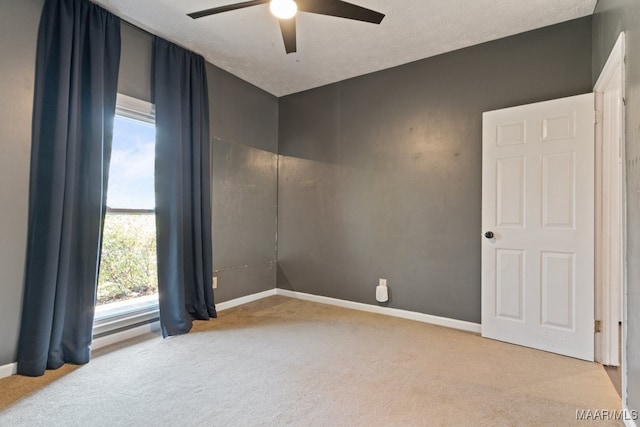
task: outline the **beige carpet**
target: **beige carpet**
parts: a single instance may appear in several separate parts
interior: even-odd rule
[[[5,426],[280,426],[512,426],[623,425],[618,423],[576,421],[576,409],[619,409],[620,398],[600,365],[488,340],[472,334],[426,324],[280,297],[272,297],[222,312],[218,320],[197,323],[191,334],[164,340],[152,335],[122,345],[97,351],[91,363],[80,368],[68,367],[36,379],[13,376],[0,381],[0,425]]]

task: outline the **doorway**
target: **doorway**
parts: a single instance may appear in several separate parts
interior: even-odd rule
[[[544,289],[553,289],[559,298],[547,299],[546,303],[555,310],[561,326],[568,332],[576,329],[564,320],[573,315],[571,301],[563,297],[568,288],[570,297],[574,295],[574,265],[568,257],[564,269],[558,267],[553,285],[560,284],[560,291],[544,282],[544,250],[528,251],[524,242],[506,242],[504,238],[516,230],[524,230],[532,224],[527,218],[526,207],[534,203],[533,215],[544,214],[544,196],[544,191],[535,190],[533,198],[528,202],[525,182],[539,186],[544,170],[531,178],[526,179],[529,169],[539,170],[545,155],[533,154],[534,161],[528,162],[528,153],[519,153],[520,147],[526,145],[527,129],[535,128],[531,138],[544,141],[544,125],[540,128],[539,116],[549,114],[531,110],[532,105],[490,113],[491,123],[483,131],[483,151],[485,142],[507,154],[491,153],[486,165],[483,152],[483,312],[482,327],[484,336],[559,353],[553,344],[554,324],[545,324]],[[588,192],[596,198],[588,209],[594,213],[595,222],[591,229],[595,232],[588,244],[593,246],[594,260],[586,266],[594,275],[590,280],[593,303],[573,305],[577,311],[589,314],[594,322],[590,333],[583,335],[581,342],[590,341],[591,359],[619,370],[612,377],[619,376],[623,406],[627,402],[626,341],[626,288],[625,148],[624,130],[625,78],[624,62],[625,52],[624,33],[621,33],[594,88],[595,99],[590,105],[595,131],[594,165],[596,174],[586,180],[596,184]],[[534,240],[544,233],[544,220],[534,218],[533,225],[541,229],[529,234]],[[571,139],[571,126],[561,125],[554,130],[565,133],[564,139]],[[523,343],[521,330],[527,323],[531,326]],[[571,204],[560,204],[565,213],[570,213]],[[492,176],[485,189],[485,171]],[[590,175],[576,174],[577,181]],[[499,247],[503,240],[512,247]],[[526,287],[526,282],[536,282],[536,286]],[[526,112],[532,117],[515,117]],[[534,262],[527,261],[532,257],[526,252],[533,253]],[[528,303],[526,298],[533,296],[533,303]],[[552,199],[560,202],[566,198],[558,197]],[[565,250],[553,252],[558,254],[571,252]],[[566,223],[565,230],[574,229]],[[558,177],[569,177],[563,172]],[[541,336],[536,330],[544,330]]]

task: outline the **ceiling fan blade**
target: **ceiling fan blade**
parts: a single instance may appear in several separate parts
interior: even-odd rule
[[[339,0],[295,0],[300,11],[345,18],[378,24],[382,21],[385,15],[381,13],[359,6]]]
[[[262,4],[269,2],[271,0],[250,0],[252,1],[247,1],[209,9],[203,10],[197,12],[189,13],[188,16],[195,19],[211,15],[234,10],[245,8]]]
[[[279,21],[285,48],[287,54],[291,53],[296,52],[297,47],[296,36],[296,18],[295,17],[288,19],[280,19]]]

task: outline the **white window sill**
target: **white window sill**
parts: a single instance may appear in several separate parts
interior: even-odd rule
[[[97,306],[95,312],[93,335],[94,339],[110,334],[128,329],[137,326],[153,322],[159,319],[158,295],[151,295],[131,300],[101,305]]]

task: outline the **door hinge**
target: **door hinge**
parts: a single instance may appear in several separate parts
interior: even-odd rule
[[[595,320],[594,329],[596,333],[598,333],[602,332],[602,321],[600,320]]]

